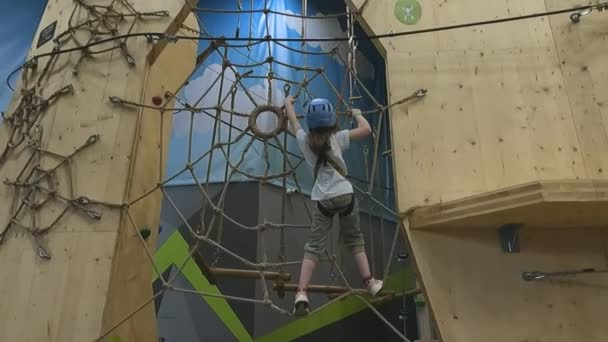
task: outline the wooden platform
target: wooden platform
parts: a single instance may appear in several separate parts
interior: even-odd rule
[[[521,224],[526,227],[547,228],[570,228],[575,227],[594,228],[608,227],[608,181],[602,180],[574,180],[570,181],[537,181],[448,202],[424,207],[414,211],[410,219],[411,229],[435,229],[484,228],[500,227],[507,224]]]

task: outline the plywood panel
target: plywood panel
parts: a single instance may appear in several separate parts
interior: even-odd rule
[[[158,190],[128,208],[131,218],[123,214],[121,222],[115,259],[127,261],[116,266],[112,272],[110,290],[107,299],[102,330],[106,331],[122,320],[153,296],[151,285],[153,264],[135,231],[146,228],[152,232],[146,243],[148,250],[153,251],[156,245],[162,200],[162,192]],[[173,116],[171,112],[165,112],[162,116],[160,111],[153,109],[143,109],[140,114],[140,123],[134,153],[134,162],[129,178],[128,198],[130,202],[154,189],[164,178]],[[174,93],[183,85],[194,70],[198,43],[191,41],[182,40],[165,47],[150,69],[142,102],[153,107],[152,98],[156,96],[163,98],[167,91]],[[113,333],[127,340],[140,341],[151,341],[156,339],[157,330],[154,305],[150,304],[119,327]],[[192,14],[185,23],[189,27],[197,27],[197,20]],[[173,101],[169,101],[166,107],[173,107]],[[192,32],[179,32],[184,35],[192,35]]]
[[[387,49],[390,98],[401,98],[406,89],[429,88],[429,97],[418,103],[394,108],[391,113],[393,132],[408,132],[392,136],[396,147],[395,164],[400,210],[404,211],[412,206],[437,203],[527,182],[536,179],[560,179],[597,178],[602,165],[596,165],[594,175],[589,173],[580,138],[580,121],[571,111],[570,88],[566,83],[549,19],[543,18],[509,23],[382,40]],[[449,2],[433,1],[423,3],[423,17],[416,26],[401,25],[393,16],[393,2],[379,6],[370,1],[362,15],[374,33],[412,30],[540,12],[547,10],[544,1],[502,1],[487,3],[472,1]],[[604,127],[597,120],[588,123],[600,134]],[[600,113],[596,94],[588,98],[595,98],[596,113]],[[601,154],[597,146],[591,153]]]
[[[407,75],[407,77],[390,76],[392,97],[400,89],[428,88],[432,92],[424,100],[410,106],[395,108],[391,114],[393,131],[407,134],[393,134],[395,153],[395,170],[399,191],[399,207],[403,211],[412,206],[437,203],[527,182],[536,179],[572,179],[584,177],[585,173],[573,122],[569,114],[567,95],[562,84],[558,63],[551,48],[528,51],[515,48],[483,54],[473,51],[438,51],[434,55],[418,53],[389,53],[388,64],[392,75]]]
[[[567,91],[568,99],[576,129],[584,162],[587,177],[606,179],[608,170],[608,124],[605,112],[606,87],[608,86],[608,61],[606,57],[608,50],[608,26],[605,14],[596,12],[585,17],[580,24],[572,24],[568,16],[560,16],[552,17],[550,21],[553,31]],[[547,5],[550,10],[575,6],[577,2],[568,0],[547,0]]]
[[[362,13],[362,18],[375,34],[384,34],[392,32],[406,32],[443,26],[495,19],[505,17],[541,12],[545,12],[545,5],[543,0],[519,0],[513,1],[503,0],[484,2],[472,0],[460,1],[446,1],[440,0],[420,1],[423,9],[423,14],[418,24],[410,26],[402,24],[393,16],[395,2],[387,2],[376,0],[370,0]],[[435,51],[442,49],[452,49],[485,50],[510,48],[516,46],[523,49],[542,46],[551,33],[547,28],[546,20],[538,19],[515,24],[509,23],[498,25],[460,29],[452,31],[383,39],[382,42],[388,51],[419,50]],[[363,4],[363,0],[353,0],[353,5],[357,8]]]
[[[496,229],[508,224],[516,224],[529,228],[549,228],[594,227],[601,228],[608,227],[608,211],[604,210],[608,205],[608,181],[598,181],[577,180],[575,181],[552,181],[534,182],[486,193],[436,205],[432,205],[417,209],[409,215],[411,229],[431,229],[446,230],[480,228]]]
[[[16,237],[3,248],[2,260],[20,266],[12,269],[4,268],[3,286],[0,292],[3,300],[0,306],[0,328],[2,340],[13,341],[77,341],[90,339],[99,332],[102,310],[104,302],[103,296],[90,295],[94,293],[104,293],[106,285],[100,281],[101,272],[110,268],[116,234],[111,232],[89,233],[68,232],[66,233],[55,233],[48,243],[49,250],[53,251],[53,262],[41,261],[32,251],[34,247],[29,236]],[[92,240],[96,241],[94,245],[88,244]],[[74,322],[78,324],[75,330]],[[27,322],[26,329],[23,322]],[[66,329],[67,325],[73,328]]]
[[[468,81],[473,72],[466,52],[452,52],[454,53],[439,54],[407,58],[412,62],[407,64],[402,62],[408,55],[392,53],[388,57],[388,64],[391,74],[409,74],[408,78],[391,76],[391,96],[397,97],[396,89],[428,88],[441,96],[431,96],[409,107],[401,107],[394,109],[391,115],[393,131],[402,133],[393,135],[397,187],[407,191],[407,198],[398,197],[400,207],[404,208],[410,204],[428,204],[440,201],[449,194],[448,189],[454,194],[463,194],[469,191],[481,191],[485,188],[480,146],[473,108],[473,91]],[[436,189],[444,189],[443,193],[439,193]]]
[[[606,229],[573,229],[559,231],[525,230],[520,232],[521,254],[502,254],[497,232],[490,229],[483,229],[456,233],[458,234],[415,231],[409,232],[415,242],[413,249],[444,341],[454,342],[497,341],[604,341],[608,335],[608,327],[604,324],[603,311],[608,302],[608,275],[589,275],[542,282],[523,282],[521,272],[534,270],[549,271],[577,269],[587,267],[606,268]]]

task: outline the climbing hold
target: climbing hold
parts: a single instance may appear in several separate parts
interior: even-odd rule
[[[147,227],[145,227],[141,229],[140,228],[139,232],[141,236],[146,242],[148,238],[149,238],[151,234],[151,230]]]
[[[152,97],[152,103],[156,106],[161,106],[163,102],[162,98],[159,96],[156,96]]]

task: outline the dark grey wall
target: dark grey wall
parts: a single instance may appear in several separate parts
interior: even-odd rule
[[[165,337],[165,342],[232,341],[232,339],[216,339],[217,336],[224,336],[225,328],[222,322],[199,295],[187,295],[189,305],[199,307],[194,317],[194,311],[181,304],[182,297],[176,296],[175,292],[169,291],[170,295],[165,296],[161,302],[159,313],[159,336]],[[228,188],[223,206],[225,213],[238,222],[251,227],[258,223],[258,187],[256,183],[232,183]],[[193,229],[200,227],[204,197],[197,186],[180,186],[168,188],[167,193]],[[257,258],[257,236],[255,232],[249,232],[238,228],[231,222],[224,220],[222,232],[221,245],[246,259],[255,262]],[[161,217],[161,229],[158,246],[162,245],[177,229],[191,247],[195,241],[181,218],[165,197]],[[249,298],[255,298],[255,280],[248,280],[229,278],[219,278],[217,285],[220,291],[225,295]],[[199,250],[209,265],[215,267],[242,269],[246,267],[239,261],[206,244],[201,244]],[[254,320],[254,304],[228,301],[232,308],[250,334],[253,334]],[[187,321],[194,320],[196,325],[203,328],[198,334],[187,334],[188,329],[184,329],[173,323],[181,318]],[[223,185],[214,184],[209,186],[208,194],[217,205]],[[213,214],[213,210],[205,210],[204,221],[208,228]],[[171,310],[171,317],[162,316],[163,310]],[[217,227],[212,231],[211,237],[217,240]],[[174,339],[176,329],[180,329],[179,339]]]
[[[157,314],[159,330],[159,337],[165,340],[164,342],[182,342],[217,341],[228,342],[237,341],[230,331],[226,328],[224,324],[208,305],[205,301],[201,300],[198,296],[179,292],[169,291],[163,296],[159,310]],[[175,280],[175,286],[178,287],[192,290],[192,288],[184,277],[178,274]],[[172,275],[177,271],[174,269]]]
[[[165,342],[232,341],[232,337],[215,314],[199,296],[178,294],[170,291],[160,302],[159,315],[159,335],[165,338]],[[280,224],[283,207],[282,189],[271,185],[259,185],[255,183],[232,183],[228,189],[224,205],[226,213],[240,223],[251,226],[268,221]],[[369,202],[360,200],[362,230],[366,238],[366,249],[374,267],[374,275],[382,277],[396,224],[368,214],[364,211],[376,212]],[[264,306],[231,301],[230,305],[251,335],[258,337],[264,335],[289,322],[292,318],[280,314]],[[222,245],[251,261],[262,261],[264,252],[261,239],[256,233],[242,230],[225,220],[222,237]],[[181,186],[168,188],[169,195],[193,228],[200,225],[203,198],[197,186]],[[350,253],[338,241],[338,225],[336,221],[330,237],[329,252],[337,255],[337,260],[352,287],[363,287]],[[258,280],[219,278],[218,287],[224,294],[241,297],[263,299],[263,284]],[[165,198],[161,220],[162,230],[159,236],[159,247],[177,228],[189,244],[195,243],[178,214]],[[285,222],[306,225],[310,222],[305,206],[312,210],[313,204],[305,194],[294,194],[286,196],[285,207]],[[300,261],[303,254],[303,247],[309,233],[307,229],[285,229],[285,261]],[[209,264],[218,267],[248,269],[238,261],[221,253],[218,259],[214,247],[203,245],[199,249]],[[281,260],[281,230],[268,230],[263,233],[264,244],[268,261],[275,262]],[[323,262],[318,265],[311,284],[328,285],[344,285],[337,271],[332,271],[330,262]],[[369,316],[363,312],[353,318],[324,329],[328,337],[347,335],[352,323]],[[293,304],[293,293],[289,293],[281,300],[272,289],[272,282],[267,281],[269,293],[274,303],[289,312]],[[400,310],[393,309],[401,306],[400,301],[387,305],[386,316],[394,322],[397,318]],[[311,294],[312,310],[328,302],[327,295]],[[299,276],[299,264],[282,269],[292,275],[292,283],[297,283]],[[215,184],[209,187],[208,193],[216,203],[223,185]],[[398,238],[397,253],[404,251],[403,238]],[[394,260],[392,264],[393,271],[405,265]],[[190,288],[185,279],[179,279],[181,287]],[[204,221],[209,223],[212,213],[208,210]],[[192,324],[195,328],[182,326]]]

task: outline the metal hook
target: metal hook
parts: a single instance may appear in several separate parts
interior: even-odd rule
[[[545,273],[537,271],[532,271],[534,272],[523,272],[522,275],[523,280],[528,281],[540,280],[545,278],[548,276]]]
[[[582,10],[578,12],[573,13],[570,17],[571,21],[576,24],[580,22],[583,16],[587,15],[593,12],[593,7],[589,7],[588,9]]]
[[[100,138],[100,135],[98,134],[94,134],[96,135],[91,135],[87,140],[85,144],[85,146],[87,146],[98,142]]]
[[[115,103],[123,103],[123,100],[118,97],[114,96],[110,96],[109,99],[110,102]]]
[[[291,88],[291,84],[289,83],[285,83],[283,87],[283,90],[286,98],[287,97],[290,95]]]
[[[424,97],[428,94],[428,90],[426,89],[419,89],[415,94],[416,97],[420,98]]]
[[[177,38],[175,35],[164,33],[161,37],[161,39],[166,40],[168,42],[172,43],[176,43],[178,39]]]
[[[101,220],[102,217],[101,214],[98,213],[94,211],[86,210],[87,215],[92,219],[95,220]]]
[[[81,196],[75,199],[76,203],[80,204],[81,205],[87,205],[91,203],[89,199],[88,198],[84,196]]]
[[[38,256],[42,259],[46,260],[50,260],[51,258],[51,257],[48,253],[42,246],[38,246]]]
[[[74,93],[74,89],[72,85],[70,84],[66,86],[65,86],[56,92],[53,97],[60,95],[71,95]]]

